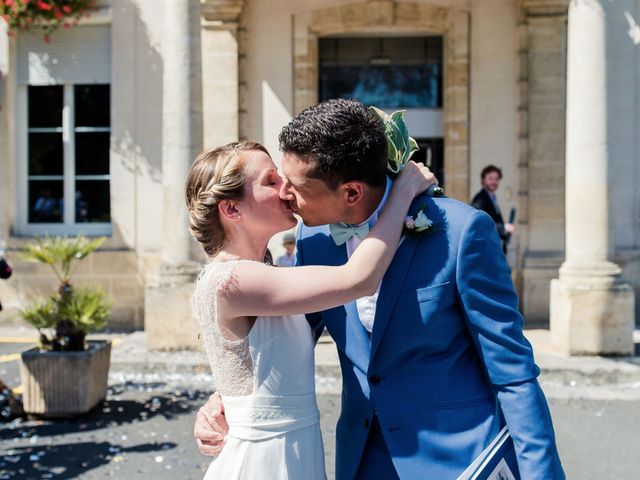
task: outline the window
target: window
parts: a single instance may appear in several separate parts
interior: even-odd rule
[[[111,24],[91,24],[58,31],[52,43],[43,42],[41,36],[19,33],[16,38],[14,79],[15,83],[15,137],[16,193],[15,234],[20,235],[111,235],[111,183],[110,158],[111,118]]]
[[[77,85],[68,85],[27,86],[25,98],[26,123],[25,154],[20,156],[26,160],[26,216],[25,233],[72,234],[76,233],[103,234],[110,232],[110,183],[109,158],[111,125],[110,120],[110,84]]]
[[[334,98],[354,98],[367,105],[373,105],[390,113],[395,110],[405,110],[405,118],[410,134],[418,141],[419,149],[412,158],[416,161],[425,163],[433,172],[444,187],[444,128],[443,105],[443,36],[438,36],[406,37],[350,38],[319,38],[319,100]]]
[[[367,105],[374,105],[382,109],[419,108],[437,109],[442,108],[442,73],[443,39],[439,36],[424,36],[426,37],[334,38],[324,38],[319,40],[319,53],[320,67],[319,90],[321,100],[333,98],[354,98]]]

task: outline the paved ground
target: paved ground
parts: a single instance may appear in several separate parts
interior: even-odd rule
[[[201,479],[210,461],[197,452],[192,436],[193,419],[196,411],[211,391],[213,380],[207,373],[202,354],[196,352],[156,353],[145,351],[143,334],[110,336],[115,340],[107,401],[93,412],[83,418],[67,421],[49,421],[35,420],[0,423],[0,479],[81,478]],[[640,478],[640,381],[638,359],[567,359],[550,354],[543,343],[549,339],[543,332],[528,332],[536,346],[538,362],[543,368],[542,384],[549,399],[561,454],[569,479]],[[339,411],[340,384],[333,345],[325,338],[317,350],[319,403],[326,448],[328,476],[333,479],[335,424]],[[25,332],[0,332],[0,377],[13,388],[19,385],[17,353],[28,346]]]
[[[207,396],[207,378],[188,379],[179,374],[166,383],[143,377],[112,376],[109,398],[101,408],[84,418],[66,422],[30,421],[0,425],[0,479],[66,479],[121,478],[162,480],[167,479],[201,479],[208,464],[208,459],[198,455],[191,433],[195,411]],[[557,433],[559,448],[569,479],[589,480],[639,478],[640,460],[637,453],[640,449],[640,402],[573,400],[550,400]],[[339,411],[339,395],[325,394],[319,396],[329,478],[333,478],[335,424]]]

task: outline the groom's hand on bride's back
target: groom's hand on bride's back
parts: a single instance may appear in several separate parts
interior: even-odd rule
[[[194,435],[196,439],[199,450],[203,455],[212,456],[219,454],[222,450],[225,444],[224,439],[229,431],[224,412],[224,406],[220,395],[216,392],[210,396],[207,402],[198,411],[194,427]]]

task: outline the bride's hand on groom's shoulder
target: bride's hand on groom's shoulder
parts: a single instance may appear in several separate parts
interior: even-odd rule
[[[222,450],[225,444],[225,438],[228,432],[228,427],[224,412],[224,407],[220,394],[217,392],[210,396],[207,402],[198,411],[194,427],[194,434],[199,450],[203,455],[210,456],[218,455]]]
[[[426,191],[432,185],[438,186],[438,181],[437,179],[428,167],[423,164],[410,161],[405,166],[396,181],[396,186],[402,191],[409,192],[412,196],[416,196]]]

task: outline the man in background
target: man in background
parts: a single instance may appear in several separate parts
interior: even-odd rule
[[[280,267],[293,267],[295,264],[295,250],[296,240],[295,235],[291,233],[286,233],[283,238],[283,245],[287,253],[277,258],[276,265]]]
[[[513,223],[505,223],[497,200],[496,193],[502,178],[502,170],[493,165],[488,165],[481,171],[481,183],[483,188],[475,195],[472,202],[472,206],[477,209],[485,212],[492,218],[496,225],[502,244],[503,253],[507,254],[507,246],[511,236],[515,229]]]

